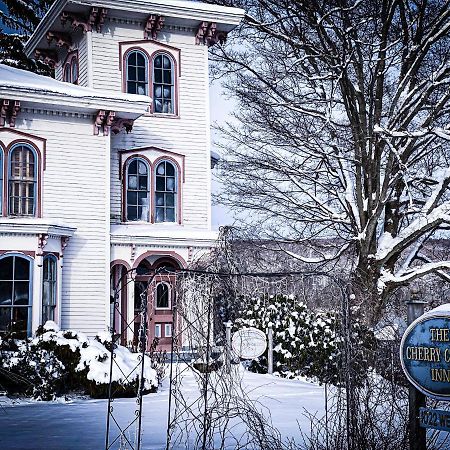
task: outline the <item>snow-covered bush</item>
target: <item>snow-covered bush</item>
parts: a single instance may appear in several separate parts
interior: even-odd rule
[[[237,327],[253,326],[265,332],[270,322],[273,328],[274,352],[274,371],[283,377],[294,378],[298,376],[304,376],[316,379],[321,382],[339,383],[341,375],[339,371],[343,342],[342,328],[338,315],[331,312],[320,312],[308,310],[305,304],[299,301],[293,296],[276,295],[242,300],[243,307],[235,323]],[[355,346],[362,370],[367,370],[368,365],[367,356],[371,353],[366,351],[373,343],[373,334],[358,321],[353,321],[351,339]],[[267,369],[267,350],[264,355],[250,363],[250,370],[266,373]]]
[[[109,388],[111,336],[105,332],[98,334],[93,340],[81,333],[74,331],[62,331],[52,322],[48,322],[39,329],[35,337],[22,341],[6,339],[0,342],[0,385],[4,385],[8,392],[32,396],[37,399],[48,400],[65,393],[75,391],[96,398],[107,397]],[[131,353],[127,348],[117,345],[112,372],[113,388],[116,396],[132,396],[136,395],[140,371],[139,354]],[[151,366],[151,359],[145,355],[144,374],[144,390],[148,392],[156,390],[158,385],[156,372]]]

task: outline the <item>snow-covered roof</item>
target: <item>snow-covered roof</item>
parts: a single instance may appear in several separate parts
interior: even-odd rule
[[[183,26],[197,26],[202,22],[215,22],[220,31],[229,32],[238,25],[245,15],[243,9],[207,4],[201,2],[182,0],[78,0],[74,1],[66,0],[56,0],[26,44],[25,49],[27,56],[31,57],[35,49],[44,43],[47,47],[46,34],[48,30],[61,30],[60,16],[63,11],[80,12],[90,7],[107,8],[109,17],[116,14],[120,17],[141,17],[143,21],[151,14],[164,16],[167,24],[173,23]]]
[[[145,113],[151,101],[151,97],[103,91],[58,81],[52,78],[0,64],[0,98],[18,100],[25,102],[52,105],[53,109],[72,108],[76,110],[97,110],[102,109],[119,112],[120,117],[134,119]]]

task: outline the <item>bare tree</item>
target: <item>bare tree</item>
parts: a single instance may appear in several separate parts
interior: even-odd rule
[[[232,120],[221,130],[225,139],[220,142],[227,154],[221,171],[226,187],[218,200],[247,213],[242,215],[243,227],[262,239],[276,240],[284,250],[292,243],[301,243],[310,248],[307,254],[285,250],[291,257],[304,262],[323,263],[343,256],[354,259],[353,288],[358,299],[368,299],[373,320],[379,315],[393,290],[427,274],[437,273],[446,278],[445,270],[450,268],[450,260],[431,260],[420,250],[431,237],[442,237],[450,221],[450,201],[448,189],[450,181],[449,123],[450,111],[450,0],[444,0],[303,0],[214,0],[209,2],[241,7],[246,11],[244,22],[238,31],[230,36],[227,44],[212,48],[213,76],[222,77],[226,90],[237,99],[237,107]]]

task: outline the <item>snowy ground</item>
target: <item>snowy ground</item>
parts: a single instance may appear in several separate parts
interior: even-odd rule
[[[26,402],[12,403],[9,399],[0,397],[0,446],[2,450],[16,449],[51,450],[55,449],[62,450],[70,449],[97,450],[104,448],[107,404],[106,400],[74,400],[66,403],[50,402]],[[261,375],[245,372],[243,379],[251,398],[260,402],[270,413],[273,425],[277,427],[284,437],[299,437],[298,424],[307,432],[308,421],[303,414],[305,407],[311,414],[316,412],[321,416],[324,412],[324,389],[318,385],[302,381],[283,380],[269,375]],[[158,393],[145,396],[143,406],[143,440],[142,449],[165,449],[169,389],[165,385]],[[135,399],[121,399],[114,402],[115,414],[123,422],[132,417],[135,406]],[[193,376],[189,375],[183,381],[183,389],[188,393],[195,393],[196,385]]]

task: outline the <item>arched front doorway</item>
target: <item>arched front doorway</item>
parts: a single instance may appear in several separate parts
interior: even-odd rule
[[[138,315],[141,310],[142,298],[146,302],[148,318],[148,330],[147,334],[148,342],[150,346],[156,338],[158,340],[157,348],[160,350],[170,351],[172,346],[173,324],[173,307],[176,297],[175,285],[176,277],[174,272],[181,267],[175,259],[167,257],[157,259],[152,264],[147,259],[143,259],[139,264],[136,271],[134,299],[135,305],[135,314],[137,318],[135,322],[135,342],[137,343],[140,323]],[[147,288],[148,285],[147,295],[143,294]]]

